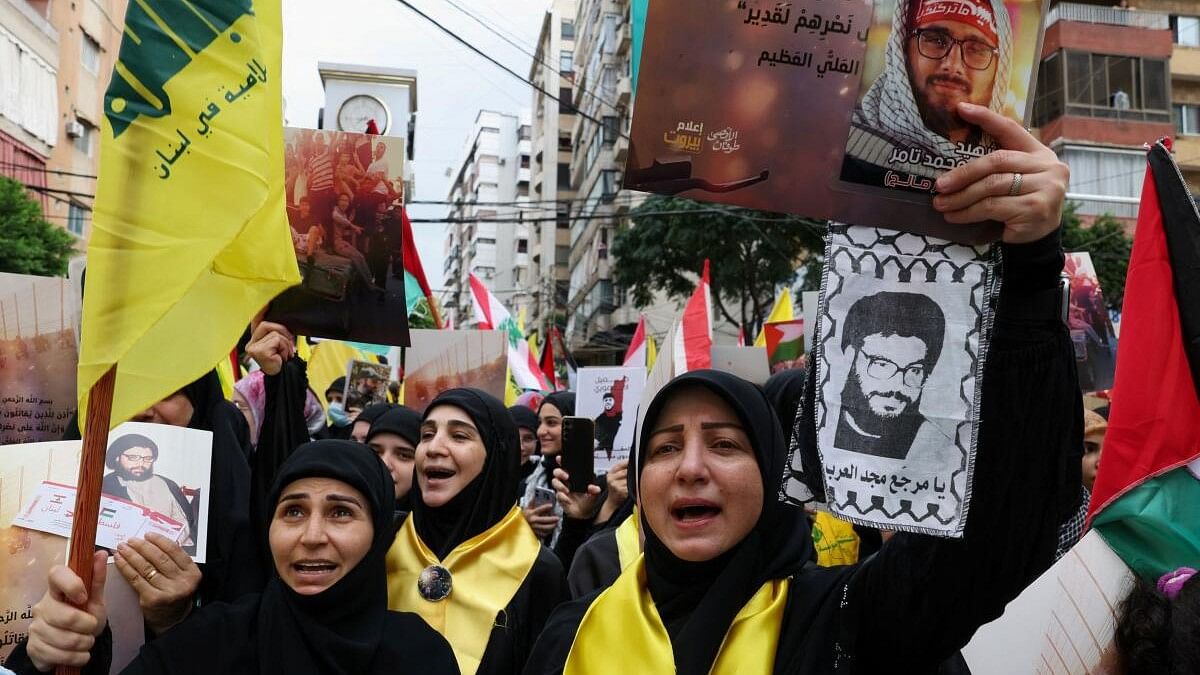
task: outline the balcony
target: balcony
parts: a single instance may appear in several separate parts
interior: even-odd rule
[[[630,75],[621,75],[617,83],[617,102],[618,106],[628,106],[632,95],[632,80]]]
[[[628,155],[629,147],[629,140],[627,136],[618,136],[613,145],[613,159],[618,163],[624,163]]]
[[[616,53],[624,53],[631,48],[632,41],[632,23],[629,21],[625,21],[620,26],[617,33],[617,40]]]
[[[1150,11],[1123,9],[1114,7],[1065,2],[1058,4],[1047,12],[1046,26],[1051,26],[1060,21],[1069,21],[1083,23],[1098,24],[1155,30],[1170,30],[1168,14]]]

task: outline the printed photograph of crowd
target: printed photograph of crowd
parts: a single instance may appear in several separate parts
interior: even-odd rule
[[[406,344],[407,329],[401,256],[404,149],[404,139],[347,132],[288,128],[285,132],[286,201],[292,240],[303,282],[273,301],[269,316],[300,334],[392,345]]]

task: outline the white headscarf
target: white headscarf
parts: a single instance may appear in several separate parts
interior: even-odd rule
[[[936,156],[955,158],[956,144],[926,127],[915,100],[907,69],[905,45],[909,35],[908,19],[910,4],[922,0],[897,0],[882,72],[869,89],[854,113],[847,153],[851,156],[877,165],[928,177],[937,176],[940,171],[917,163],[891,165],[888,161],[893,149],[918,148]],[[1007,97],[1012,56],[1012,36],[1008,13],[1002,0],[989,0],[994,14],[999,56],[989,109],[999,113],[1003,108]],[[992,142],[986,136],[981,143],[987,145]]]

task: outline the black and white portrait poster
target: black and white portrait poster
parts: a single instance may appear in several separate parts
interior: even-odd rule
[[[578,373],[576,413],[580,416],[591,418],[595,423],[594,471],[598,474],[608,473],[614,463],[629,459],[634,442],[634,434],[639,406],[646,381],[646,369],[642,367],[602,367],[598,368],[580,368]]]
[[[828,505],[833,512],[858,524],[951,537],[961,536],[967,515],[978,423],[980,385],[990,336],[992,299],[998,290],[997,252],[987,246],[971,247],[922,236],[872,228],[832,224],[828,235],[815,350],[817,396],[814,413]]]

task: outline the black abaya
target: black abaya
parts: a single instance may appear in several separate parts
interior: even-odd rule
[[[971,511],[962,540],[898,533],[873,557],[857,565],[833,568],[806,567],[792,577],[773,672],[800,675],[820,673],[932,673],[968,641],[979,626],[999,616],[1007,604],[1052,563],[1058,528],[1078,491],[1082,425],[1071,342],[1060,319],[1038,307],[1055,292],[1063,258],[1057,233],[1027,245],[1004,245],[1004,284],[982,390],[981,419]],[[535,675],[561,673],[583,616],[596,594],[565,604],[551,618],[524,672]],[[815,438],[810,427],[802,437]]]

